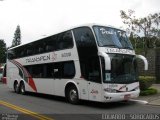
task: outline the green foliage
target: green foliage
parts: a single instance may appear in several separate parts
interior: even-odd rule
[[[21,44],[21,33],[20,26],[18,25],[14,34],[14,38],[12,42],[12,46],[10,47],[13,47]]]
[[[153,88],[148,88],[148,89],[141,91],[140,94],[142,96],[144,96],[156,94],[158,93],[157,89]]]
[[[127,25],[128,25],[129,28],[131,32],[138,33],[143,32],[144,36],[145,37],[154,36],[158,36],[159,29],[158,29],[160,21],[160,13],[149,14],[149,15],[143,18],[136,18],[134,14],[135,14],[135,11],[131,10],[128,10],[128,12],[126,12],[122,10],[120,11],[121,15],[120,15],[123,20],[123,23]]]
[[[155,77],[151,76],[140,76],[139,78],[140,86],[141,91],[142,90],[147,90],[150,86],[151,88],[151,86],[155,81]]]
[[[5,44],[4,40],[0,40],[0,63],[5,63],[6,61],[6,53],[5,55],[6,49],[6,42]]]
[[[156,46],[159,47],[160,47],[160,40],[159,38],[156,42]]]
[[[136,54],[141,54],[145,51],[141,48],[137,48],[135,51]]]
[[[136,49],[139,41],[140,40],[142,44],[143,43],[140,47],[143,47],[145,54],[146,57],[147,53],[148,48],[153,47],[155,48],[156,46],[156,42],[160,37],[160,29],[159,31],[160,23],[160,13],[150,14],[147,16],[143,18],[136,18],[134,14],[135,12],[132,10],[128,10],[128,12],[126,12],[122,10],[120,11],[121,15],[120,15],[123,21],[123,23],[127,25],[128,27],[128,29],[127,30],[132,33],[132,34],[131,38],[130,38],[133,44],[135,49]],[[140,33],[143,34],[144,37],[141,39],[138,40],[138,38],[141,38],[137,35]],[[132,37],[132,36],[136,36],[137,37]]]

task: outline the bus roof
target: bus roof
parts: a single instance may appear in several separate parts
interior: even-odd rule
[[[89,23],[87,24],[83,24],[75,26],[69,28],[65,28],[65,29],[55,33],[56,34],[51,34],[49,35],[36,40],[34,40],[31,42],[23,44],[18,45],[14,47],[7,49],[9,50],[22,46],[26,45],[30,43],[38,41],[51,36],[54,35],[64,32],[70,30],[81,27],[87,27],[100,26],[104,26],[113,28],[118,29],[124,31],[126,31],[120,28],[115,27],[110,25],[100,24],[93,23]]]

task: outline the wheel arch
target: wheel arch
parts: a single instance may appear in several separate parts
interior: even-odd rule
[[[19,84],[24,84],[25,86],[25,81],[24,80],[20,80]]]
[[[67,89],[71,86],[75,86],[78,92],[78,96],[80,99],[80,91],[78,86],[76,82],[74,81],[68,81],[65,85],[64,93],[66,97]]]
[[[13,88],[15,84],[18,83],[19,86],[19,82],[16,78],[13,82]]]
[[[16,84],[14,83],[18,83],[18,86],[21,86],[19,85],[23,83],[25,86],[25,84],[24,80],[19,80],[15,79],[13,82],[13,86]]]

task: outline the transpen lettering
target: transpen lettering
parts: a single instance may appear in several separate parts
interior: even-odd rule
[[[26,63],[31,63],[44,61],[52,59],[50,57],[50,55],[46,56],[44,56],[36,57],[32,58],[34,57],[26,59]]]

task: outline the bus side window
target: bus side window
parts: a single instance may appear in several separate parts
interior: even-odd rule
[[[52,46],[48,45],[47,44],[46,49],[47,52],[52,50]]]
[[[73,61],[70,61],[66,62],[54,63],[53,68],[53,77],[56,78],[62,78],[66,79],[69,78],[73,78],[75,75],[75,69],[74,62]]]
[[[56,78],[61,78],[62,74],[61,76],[62,72],[62,63],[54,63],[53,68],[53,77]]]
[[[48,52],[53,51],[57,49],[56,46],[57,48],[57,35],[52,35],[54,36],[51,36],[45,39],[44,43],[45,42],[44,48],[45,46],[45,52]]]
[[[70,62],[65,62],[63,66],[64,66],[63,69],[63,75],[62,73],[63,76],[61,77],[66,78],[73,78],[75,75],[75,69],[74,62],[72,61]]]
[[[98,51],[96,43],[92,30],[88,27],[79,27],[81,28],[77,28],[73,30],[74,35],[76,44],[77,45],[77,49],[80,62],[81,73],[81,77],[82,77],[87,80],[89,80],[89,74],[91,79],[91,75],[94,75],[89,73],[91,73],[91,71],[89,71],[90,57],[91,56],[97,56]],[[95,72],[94,74],[96,74]]]
[[[72,35],[70,31],[68,31],[63,34],[63,38],[64,48],[72,48],[73,46],[73,42]]]
[[[44,77],[44,73],[43,70],[44,72],[43,67],[45,66],[43,64],[41,65],[35,65],[25,66],[26,69],[33,78],[43,78]]]
[[[73,41],[71,31],[66,31],[68,32],[63,32],[63,33],[56,35],[58,36],[57,43],[57,49],[62,50],[63,49],[67,49],[73,47]]]
[[[27,55],[31,55],[32,54],[32,50],[28,49],[27,51]]]
[[[39,49],[39,53],[45,52],[44,51],[44,49],[40,47]]]

